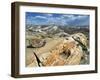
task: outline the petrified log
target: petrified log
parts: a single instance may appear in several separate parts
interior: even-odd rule
[[[82,33],[78,33],[71,35],[74,39],[75,40],[79,41],[80,42],[85,46],[87,47],[87,45],[88,41],[86,36]]]
[[[47,59],[43,61],[43,63],[45,66],[49,66],[64,65],[76,65],[81,63],[81,60],[84,56],[85,55],[87,54],[83,54],[85,53],[83,52],[87,50],[87,38],[84,34],[80,33],[76,33],[78,34],[74,34],[69,37],[68,36],[65,40],[64,38],[64,41],[53,50],[52,50],[50,55],[46,58]]]
[[[41,63],[42,64],[38,66],[56,66],[71,65],[77,65],[81,63],[83,57],[85,60],[84,56],[86,56],[86,54],[84,54],[87,49],[87,39],[85,35],[81,33],[76,33],[78,34],[74,34],[69,37],[64,38],[61,43],[60,43],[55,47],[53,47],[55,48],[51,50],[45,53],[42,55],[40,55],[42,56],[37,58],[40,59],[36,61],[40,63],[39,64]],[[47,55],[46,53],[47,53],[49,54]],[[42,59],[43,58],[45,59]]]
[[[31,39],[29,42],[29,46],[26,47],[31,48],[38,48],[43,47],[46,43],[46,41],[42,39]]]
[[[82,54],[83,56],[82,48],[79,46],[77,46],[76,42],[72,42],[74,41],[70,42],[66,43],[68,42],[65,43],[65,42],[59,45],[53,50],[52,50],[50,55],[48,56],[46,60],[43,61],[43,64],[46,66],[53,66],[62,65],[66,65],[79,64],[81,60]],[[65,55],[65,57],[62,57],[62,55]]]

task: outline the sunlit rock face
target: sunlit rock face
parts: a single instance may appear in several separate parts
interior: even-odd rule
[[[71,35],[76,41],[79,41],[86,46],[87,46],[87,37],[82,33],[78,33]]]
[[[32,55],[31,58],[28,58],[28,62],[27,64],[32,67],[33,66],[41,66],[39,67],[46,66],[56,66],[71,65],[87,64],[89,63],[88,57],[89,58],[88,54],[86,53],[90,53],[88,51],[88,47],[87,43],[88,45],[87,37],[82,33],[75,33],[75,34],[64,36],[57,36],[51,37],[49,38],[44,36],[43,38],[32,38],[28,40],[28,46],[26,47],[32,48],[32,52],[30,54]],[[32,57],[33,55],[33,59]]]
[[[85,59],[86,53],[85,55],[82,47],[80,44],[80,43],[84,45],[85,47],[87,44],[87,39],[84,34],[80,33],[76,33],[78,34],[74,34],[69,37],[68,37],[64,39],[63,40],[59,45],[49,52],[49,54],[46,53],[44,56],[44,53],[41,57],[45,58],[42,60],[41,61],[43,65],[41,66],[54,66],[61,65],[59,66],[64,65],[76,65],[80,64],[82,59],[86,60]]]

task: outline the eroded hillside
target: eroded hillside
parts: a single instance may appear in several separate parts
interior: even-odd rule
[[[72,34],[70,34],[65,31],[57,26],[49,26],[45,27],[39,26],[35,26],[33,27],[27,27],[26,32],[26,65],[27,67],[46,66],[55,66],[72,65],[89,64],[89,45],[88,38],[89,40],[87,33],[89,32],[86,32],[86,34],[84,34],[85,32],[83,33],[75,30],[75,34],[73,31]]]

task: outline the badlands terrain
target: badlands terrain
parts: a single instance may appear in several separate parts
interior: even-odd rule
[[[70,27],[50,25],[42,25],[44,26],[34,25],[35,26],[31,25],[32,26],[27,25],[26,28],[26,58],[25,59],[26,63],[26,67],[34,67],[51,66],[56,66],[73,65],[89,64],[89,31],[88,27]]]

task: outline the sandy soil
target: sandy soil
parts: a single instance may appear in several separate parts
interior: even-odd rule
[[[50,50],[55,49],[53,48],[60,44],[63,40],[63,38],[47,38],[46,40],[47,42],[45,46],[40,48],[34,48],[36,49],[31,48],[27,48],[26,51],[26,66],[30,67],[34,67],[38,65],[36,65],[37,63],[34,56],[33,52],[35,52],[36,53],[38,57],[42,57],[40,56],[44,53],[48,53]]]

